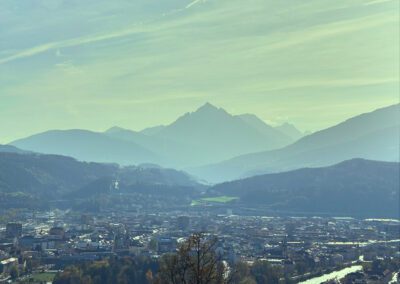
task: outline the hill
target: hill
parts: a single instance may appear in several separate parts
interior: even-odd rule
[[[0,152],[13,153],[22,153],[26,152],[22,150],[17,148],[18,147],[15,147],[11,145],[0,145]]]
[[[7,153],[0,153],[0,191],[5,192],[23,192],[33,194],[39,196],[55,197],[67,192],[78,189],[90,182],[105,176],[112,176],[116,174],[118,170],[118,165],[80,162],[72,158],[68,157],[53,155],[25,154]]]
[[[260,175],[240,180],[219,184],[211,189],[221,195],[240,197],[241,204],[255,207],[260,206],[277,211],[312,214],[327,214],[341,216],[345,215],[356,216],[387,217],[398,217],[399,203],[399,163],[374,161],[359,159],[353,159],[333,166],[318,168],[307,168],[281,173]]]
[[[110,164],[79,162],[73,158],[55,155],[0,153],[0,203],[9,206],[14,205],[7,198],[18,196],[46,201],[61,199],[90,198],[100,194],[108,193],[113,189],[118,189],[122,192],[130,192],[139,191],[143,194],[156,194],[167,195],[174,193],[168,189],[178,188],[186,190],[185,194],[190,195],[194,189],[203,187],[185,173],[171,169],[132,166],[122,168],[115,164]]]

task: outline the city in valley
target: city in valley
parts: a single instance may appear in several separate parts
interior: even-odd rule
[[[293,139],[293,143],[279,149],[244,155],[218,164],[195,166],[190,160],[208,159],[210,163],[216,156],[205,156],[211,146],[204,144],[196,148],[202,155],[175,155],[176,170],[167,161],[165,166],[138,160],[135,165],[124,163],[124,159],[131,157],[131,141],[139,136],[157,141],[160,137],[115,127],[104,132],[92,132],[81,130],[52,131],[39,134],[0,147],[0,246],[0,283],[217,283],[397,283],[400,265],[399,174],[399,164],[393,157],[398,154],[398,121],[393,119],[399,112],[398,104],[360,115],[329,128]],[[211,116],[217,121],[220,132],[226,131],[226,119],[240,128],[244,120],[210,104],[206,104],[181,118],[161,131],[175,131],[179,124],[190,124],[188,132],[197,127],[198,121],[206,121]],[[371,131],[382,135],[364,141],[364,135],[371,137]],[[212,146],[224,148],[210,137]],[[359,139],[347,133],[349,127]],[[103,151],[105,142],[111,150]],[[189,151],[187,145],[179,151]],[[174,150],[170,144],[167,153]],[[198,131],[208,131],[208,126]],[[340,134],[339,143],[334,138]],[[46,154],[43,147],[50,149]],[[264,128],[271,130],[265,123]]]
[[[0,0],[0,284],[358,284],[400,284],[400,0],[85,0]]]
[[[339,217],[252,215],[233,205],[210,201],[201,205],[197,205],[186,208],[182,206],[150,206],[143,208],[132,206],[120,209],[116,206],[106,206],[95,213],[73,210],[61,210],[41,211],[22,209],[3,212],[0,249],[3,280],[15,276],[17,266],[19,274],[17,278],[20,283],[38,283],[44,279],[49,282],[61,271],[71,265],[77,265],[89,262],[100,262],[105,259],[122,258],[142,259],[138,265],[144,273],[137,280],[144,279],[149,270],[156,274],[160,259],[165,254],[176,253],[178,246],[194,233],[202,232],[205,239],[217,237],[215,248],[217,256],[228,265],[231,272],[240,264],[250,267],[256,263],[267,263],[281,283],[322,283],[322,279],[334,281],[339,276],[347,281],[342,283],[395,283],[400,257],[400,241],[399,237],[400,221],[395,219],[370,219]],[[257,278],[257,272],[246,272]]]

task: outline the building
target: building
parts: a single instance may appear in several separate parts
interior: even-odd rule
[[[56,236],[62,239],[64,239],[65,235],[65,229],[62,227],[52,227],[49,232],[49,235],[54,236]]]
[[[187,216],[179,216],[177,219],[177,226],[180,230],[185,231],[189,229],[190,225],[190,218]]]
[[[30,235],[26,235],[26,236],[21,237],[18,242],[20,248],[26,250],[30,250],[34,248],[35,242],[36,240],[34,236]]]
[[[17,266],[18,266],[18,259],[13,257],[11,258],[10,258],[0,261],[0,274],[9,274],[12,267]]]
[[[7,238],[11,238],[20,237],[22,234],[22,224],[20,223],[8,223],[6,226],[6,236]]]
[[[159,237],[157,241],[157,246],[158,252],[159,254],[168,253],[176,251],[177,245],[177,243],[175,239],[168,237]]]

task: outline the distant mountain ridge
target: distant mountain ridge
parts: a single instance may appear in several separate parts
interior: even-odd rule
[[[123,165],[150,163],[179,168],[197,166],[209,163],[217,162],[234,157],[241,154],[245,154],[263,150],[276,149],[292,143],[294,139],[266,124],[254,115],[233,116],[222,109],[207,103],[193,112],[187,113],[169,125],[150,128],[138,132],[118,127],[113,127],[102,133],[84,130],[52,130],[14,141],[11,144],[20,148],[40,153],[66,155],[83,161],[106,162],[114,162]]]
[[[146,128],[140,131],[140,133],[147,134],[145,135],[150,135],[150,136],[155,134],[159,131],[166,127],[167,126],[162,125],[158,125],[160,126],[157,126]]]
[[[281,132],[295,140],[297,140],[306,135],[297,129],[294,125],[286,122],[281,125],[275,127],[275,129],[276,129]]]
[[[305,168],[287,172],[261,175],[216,185],[210,190],[222,195],[239,197],[241,205],[254,206],[260,206],[274,210],[296,213],[319,214],[326,214],[344,216],[398,217],[399,207],[399,176],[400,164],[393,162],[383,162],[358,159],[354,159],[331,166],[319,168]]]
[[[200,179],[215,183],[263,173],[279,172],[306,167],[328,166],[348,159],[359,158],[387,161],[399,161],[400,116],[399,104],[380,109],[351,118],[339,124],[297,139],[302,133],[288,123],[275,127],[269,126],[253,114],[231,115],[224,110],[207,103],[195,111],[183,115],[169,125],[145,129],[139,132],[117,127],[113,127],[102,133],[83,130],[52,130],[12,142],[12,145],[24,150],[41,153],[65,155],[84,161],[115,163],[122,165],[147,164],[156,164],[172,168],[185,169]]]
[[[199,183],[186,173],[171,169],[159,168],[154,168],[149,165],[146,167],[121,167],[116,164],[112,164],[80,162],[72,158],[58,155],[48,155],[27,153],[23,154],[15,153],[0,153],[0,196],[9,194],[13,195],[21,193],[36,198],[45,198],[49,200],[67,197],[74,198],[81,196],[89,197],[93,194],[104,193],[104,189],[110,190],[114,185],[115,180],[119,182],[121,190],[138,190],[142,187],[153,190],[153,195],[156,189],[172,188],[170,192],[164,190],[163,194],[172,194],[174,188],[197,188],[202,186]],[[0,197],[0,203],[4,201]]]
[[[250,153],[262,149],[272,149],[281,147],[290,144],[293,140],[260,120],[255,115],[252,119],[257,120],[257,126],[245,120],[240,116],[235,116],[228,113],[223,108],[219,108],[207,103],[194,112],[188,113],[180,117],[173,123],[160,129],[152,136],[167,143],[173,141],[181,145],[174,154],[175,158],[181,159],[184,164],[202,164],[207,160],[221,161],[227,157],[235,156],[235,153]]]
[[[0,145],[0,152],[11,153],[25,153],[26,151],[19,149],[17,147],[10,145]]]
[[[356,116],[337,125],[314,133],[304,137],[292,144],[281,149],[261,152],[244,155],[216,164],[193,169],[189,169],[191,173],[209,181],[218,182],[235,179],[262,173],[277,172],[306,167],[315,167],[331,165],[346,160],[354,158],[361,158],[386,161],[399,161],[400,111],[400,104],[398,104]]]
[[[51,155],[28,154],[6,153],[0,153],[0,192],[22,192],[34,195],[40,197],[46,196],[50,198],[57,196],[65,192],[76,190],[88,183],[104,176],[113,176],[118,170],[118,166],[114,164],[104,164],[79,162],[72,158],[63,156]]]
[[[306,168],[274,174],[266,174],[216,185],[206,190],[209,194],[239,197],[236,206],[258,209],[259,207],[276,212],[289,212],[293,214],[308,214],[346,216],[396,217],[399,209],[399,163],[353,159],[333,166],[316,168]],[[114,191],[152,196],[179,196],[187,200],[192,196],[197,196],[206,188],[184,172],[147,165],[140,167],[121,167],[115,164],[106,164],[81,162],[69,157],[28,153],[23,154],[1,152],[0,157],[0,206],[29,206],[33,208],[51,201],[61,200],[87,200],[104,195],[112,195]]]
[[[12,142],[13,145],[19,148],[40,153],[63,155],[72,157],[84,161],[102,162],[111,163],[115,162],[123,165],[136,164],[144,161],[154,163],[158,163],[163,162],[163,158],[135,142],[121,139],[116,139],[100,133],[84,130],[53,130],[38,134]]]

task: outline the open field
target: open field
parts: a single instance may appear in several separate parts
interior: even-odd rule
[[[37,282],[52,282],[55,276],[55,273],[45,272],[41,273],[39,273],[33,274],[30,278]]]
[[[219,196],[215,197],[210,197],[202,198],[198,200],[193,200],[191,204],[191,206],[202,205],[200,204],[209,203],[226,203],[239,199],[238,197],[224,196]]]

